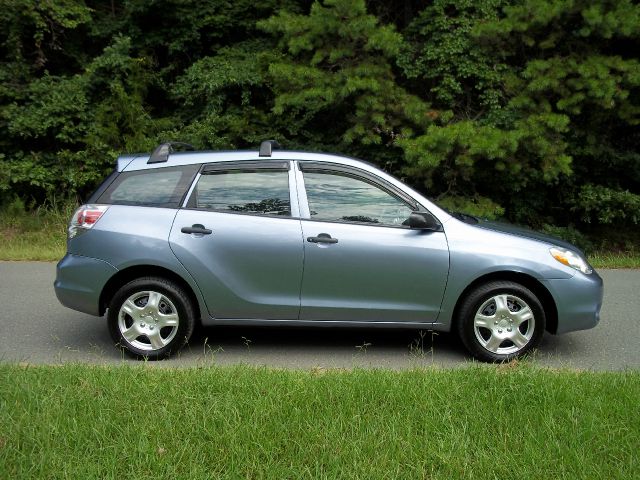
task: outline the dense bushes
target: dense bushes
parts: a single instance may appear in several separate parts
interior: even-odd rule
[[[39,2],[24,0],[0,0],[0,144],[0,199],[6,203],[16,196],[40,204],[50,197],[84,195],[109,170],[119,152],[148,151],[160,140],[178,139],[202,148],[255,148],[262,138],[277,138],[287,147],[338,151],[374,162],[448,205],[492,217],[499,216],[538,227],[553,224],[571,229],[636,228],[640,221],[640,7],[630,0],[450,0],[387,2],[355,0],[295,1],[156,0]]]

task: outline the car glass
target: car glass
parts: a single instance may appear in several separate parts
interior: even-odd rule
[[[315,220],[361,223],[388,226],[400,226],[410,215],[412,208],[403,201],[378,187],[362,179],[335,172],[311,172],[304,172],[304,178],[311,219]]]
[[[194,177],[198,168],[197,164],[179,167],[171,167],[125,172],[121,173],[97,200],[97,203],[106,204],[163,207],[177,207]]]
[[[195,208],[242,213],[265,215],[287,216],[291,215],[289,194],[288,173],[284,171],[268,171],[248,172],[238,171],[224,171],[201,176],[195,190]]]

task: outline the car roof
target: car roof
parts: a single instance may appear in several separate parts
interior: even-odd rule
[[[147,153],[123,155],[118,158],[117,165],[117,170],[121,172],[151,169],[208,163],[248,161],[292,160],[311,161],[321,161],[354,166],[367,169],[377,169],[370,163],[360,160],[335,154],[296,151],[274,150],[269,157],[260,156],[257,150],[248,150],[244,151],[195,151],[171,153],[166,162],[158,163],[148,163],[151,155]]]

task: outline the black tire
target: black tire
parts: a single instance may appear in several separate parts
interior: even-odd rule
[[[188,296],[181,287],[169,280],[158,277],[142,277],[128,283],[119,289],[111,300],[108,310],[108,324],[110,333],[117,346],[121,348],[129,355],[135,358],[155,360],[168,357],[181,349],[188,341],[193,333],[195,322],[194,308]],[[159,342],[166,342],[160,349],[152,346],[151,337],[142,333],[130,342],[122,333],[123,327],[127,332],[135,322],[142,332],[141,325],[145,327],[147,334],[153,335],[154,339],[160,338]],[[126,301],[133,299],[133,303],[141,310],[135,310],[134,314],[137,319],[123,311],[121,319],[121,309]],[[163,318],[173,318],[173,314],[177,314],[177,326],[162,326]],[[157,308],[148,304],[150,297],[159,299]],[[141,311],[147,317],[143,318],[137,318]],[[143,311],[148,306],[149,312]],[[144,294],[152,291],[152,295]],[[135,335],[138,330],[130,334]]]
[[[517,283],[509,281],[493,281],[480,286],[468,293],[459,306],[456,321],[458,333],[464,345],[475,358],[487,362],[506,362],[522,356],[538,345],[544,333],[546,321],[544,309],[539,299],[527,288]],[[513,327],[520,319],[528,316],[522,304],[529,308],[533,319],[524,321],[518,326]],[[507,299],[507,309],[499,309],[498,301],[505,302],[499,298]],[[477,313],[485,317],[479,317],[477,331],[475,323]],[[515,342],[522,344],[524,339],[529,340],[522,347]],[[484,321],[490,325],[486,328],[480,324]],[[491,314],[493,308],[495,313]]]

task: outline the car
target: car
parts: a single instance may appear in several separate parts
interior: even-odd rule
[[[216,152],[180,151],[184,144],[164,143],[150,154],[122,155],[115,169],[72,217],[68,230],[67,253],[57,266],[55,293],[64,306],[93,315],[106,317],[114,342],[133,357],[155,359],[167,357],[185,346],[197,325],[404,328],[456,332],[475,359],[500,363],[523,355],[537,347],[545,331],[555,334],[591,328],[599,322],[604,283],[578,248],[561,240],[526,229],[446,211],[389,174],[364,161],[331,154],[282,150],[276,141],[267,140],[257,150]]]

